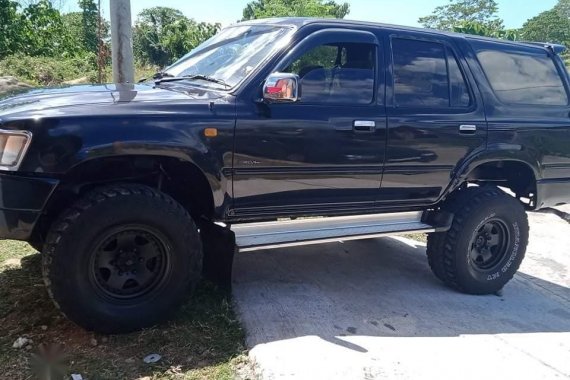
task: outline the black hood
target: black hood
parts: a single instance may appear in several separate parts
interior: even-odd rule
[[[193,103],[202,103],[216,99],[222,96],[219,92],[212,91],[202,88],[169,84],[159,88],[150,84],[143,83],[135,85],[126,84],[92,85],[79,85],[60,87],[52,87],[19,91],[9,93],[0,98],[0,120],[15,118],[16,119],[25,118],[59,116],[73,112],[70,108],[82,108],[90,106],[94,114],[100,113],[104,114],[109,111],[108,107],[131,105],[135,103],[172,103],[178,101],[185,101]]]

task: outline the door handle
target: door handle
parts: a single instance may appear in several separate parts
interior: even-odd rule
[[[375,121],[363,120],[355,120],[353,126],[353,130],[356,132],[373,132],[375,131],[376,125]]]
[[[460,133],[463,134],[475,134],[477,130],[477,126],[475,125],[460,125],[459,128]]]

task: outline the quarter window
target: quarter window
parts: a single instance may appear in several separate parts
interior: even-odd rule
[[[350,104],[370,104],[373,100],[374,92],[376,52],[375,45],[356,43],[323,44],[305,53],[293,62],[285,71],[299,75],[301,90],[300,97],[302,103],[327,103]]]
[[[528,105],[568,105],[568,98],[566,90],[552,58],[547,55],[546,51],[535,49],[524,51],[505,49],[504,45],[476,44],[477,56],[492,87],[498,98],[504,103]]]
[[[461,70],[456,57],[451,49],[439,43],[409,39],[394,38],[392,43],[394,66],[394,84],[395,102],[398,107],[439,108],[457,108],[468,107],[471,103],[471,97],[463,74]]]

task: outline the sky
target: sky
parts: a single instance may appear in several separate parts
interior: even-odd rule
[[[430,14],[436,6],[446,4],[449,0],[337,0],[337,2],[348,2],[351,6],[351,13],[345,18],[364,21],[371,21],[411,26],[420,26],[417,22],[419,17]],[[243,9],[249,0],[131,0],[133,20],[142,9],[160,5],[179,9],[188,17],[198,21],[211,22],[220,22],[224,27],[241,19]],[[541,12],[552,8],[557,1],[553,0],[498,0],[499,8],[499,15],[504,21],[507,28],[520,28],[526,20],[537,15]],[[67,0],[64,11],[77,11],[77,0]],[[109,0],[102,0],[104,16],[109,19]]]

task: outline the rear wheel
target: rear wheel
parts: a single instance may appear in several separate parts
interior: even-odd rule
[[[471,187],[460,191],[451,198],[442,208],[454,214],[454,219],[450,230],[444,233],[433,233],[428,238],[427,254],[430,266],[435,275],[447,285],[460,291],[472,294],[489,294],[497,292],[514,276],[524,257],[528,240],[528,221],[524,208],[516,199],[493,187]]]
[[[184,300],[200,278],[202,262],[202,252],[200,240],[196,226],[186,211],[170,197],[146,186],[138,185],[122,185],[96,189],[65,212],[54,224],[48,236],[44,251],[43,268],[45,282],[52,297],[63,313],[76,323],[90,330],[106,333],[121,333],[148,327],[169,317]]]

